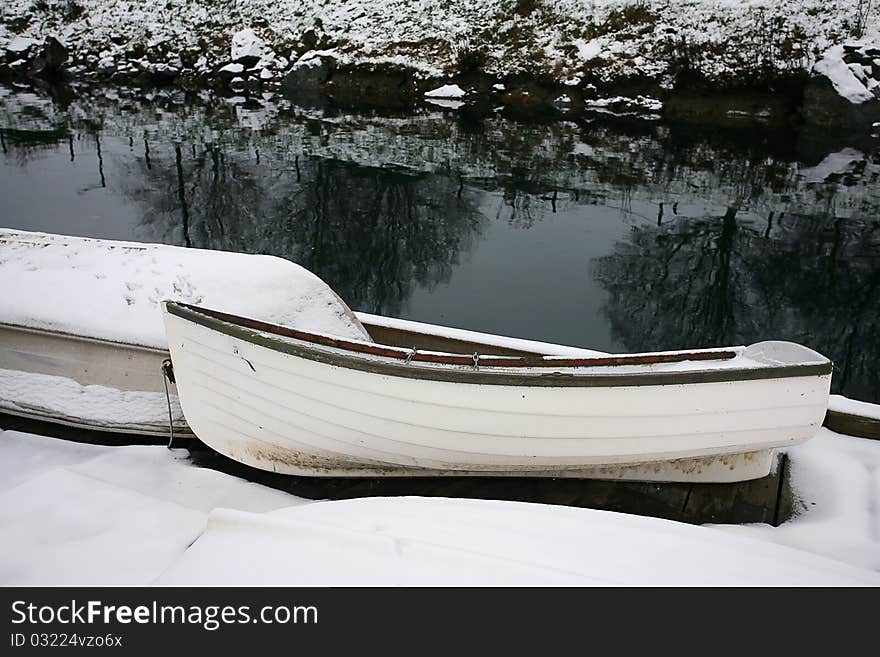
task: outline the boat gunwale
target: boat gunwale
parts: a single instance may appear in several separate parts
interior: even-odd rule
[[[829,375],[832,370],[832,361],[758,367],[668,371],[629,372],[608,374],[591,372],[573,373],[539,371],[547,368],[604,367],[700,361],[729,360],[736,357],[738,350],[708,350],[684,352],[574,358],[562,356],[530,357],[484,356],[482,361],[477,356],[424,352],[396,347],[363,343],[294,329],[180,302],[166,301],[164,305],[167,313],[235,338],[272,350],[339,367],[398,377],[450,382],[518,386],[602,387],[691,384]],[[493,371],[489,368],[532,368],[535,372],[518,372]],[[349,351],[353,354],[331,352],[310,348],[311,344]],[[363,356],[377,356],[388,358],[390,362],[368,359]],[[273,336],[292,338],[306,344],[297,344]],[[453,368],[419,366],[424,364],[457,366]]]

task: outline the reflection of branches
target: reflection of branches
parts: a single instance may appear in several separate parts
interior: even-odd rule
[[[502,207],[505,206],[509,208],[509,212],[508,223],[515,228],[526,229],[530,228],[535,222],[535,218],[532,214],[531,207],[532,196],[526,192],[524,192],[513,187],[505,187],[502,198],[503,206],[499,207],[498,216],[500,216],[502,211]]]
[[[257,181],[264,171],[252,172],[236,161],[228,162],[218,147],[210,144],[192,150],[177,142],[172,148],[173,160],[161,149],[145,140],[144,158],[134,158],[118,164],[128,167],[129,172],[122,179],[125,190],[130,197],[143,203],[146,208],[142,222],[156,241],[236,251],[238,244],[244,243],[240,250],[259,251],[263,241],[254,238],[260,227],[249,221],[269,200],[264,193],[272,178],[263,185]],[[224,228],[227,222],[233,222],[244,233],[227,238]]]
[[[428,288],[448,279],[461,251],[469,249],[472,241],[480,232],[481,220],[468,193],[459,194],[458,184],[450,178],[437,176],[412,176],[375,169],[357,167],[333,161],[311,160],[302,168],[303,193],[296,197],[290,229],[293,238],[294,258],[326,280],[355,307],[385,314],[398,314],[414,282]]]
[[[736,340],[735,302],[732,297],[736,292],[735,261],[736,212],[731,208],[721,220],[675,224],[660,227],[647,225],[633,229],[631,241],[619,245],[615,254],[599,260],[596,276],[611,294],[607,312],[615,333],[628,348],[635,350],[664,349],[715,345]]]
[[[205,248],[272,254],[290,258],[318,274],[354,307],[384,313],[399,313],[414,284],[430,287],[448,278],[461,250],[467,250],[480,231],[481,219],[468,192],[459,190],[458,182],[442,176],[413,176],[319,159],[297,160],[295,170],[272,166],[262,154],[259,164],[245,161],[239,153],[227,153],[217,145],[206,145],[189,158],[181,144],[173,145],[173,160],[153,149],[150,169],[140,159],[129,165],[140,169],[127,180],[148,179],[149,184],[129,185],[128,194],[149,206],[143,221],[160,239]]]
[[[69,140],[71,136],[66,127],[58,127],[53,129],[39,130],[27,130],[0,128],[0,145],[4,154],[8,154],[10,150],[14,153],[16,163],[20,166],[26,166],[34,157],[47,150],[57,150],[60,144]]]
[[[790,337],[832,355],[845,368],[834,384],[877,397],[877,371],[869,368],[877,326],[878,223],[858,220],[876,216],[880,202],[877,154],[855,157],[840,174],[834,157],[808,174],[789,153],[774,153],[775,139],[743,139],[743,133],[631,123],[511,123],[499,118],[485,120],[476,130],[440,116],[341,117],[267,107],[258,130],[242,129],[239,109],[227,104],[171,100],[172,94],[143,101],[120,90],[125,99],[108,94],[75,98],[69,110],[29,94],[12,94],[0,101],[0,146],[9,153],[3,160],[25,162],[50,150],[68,149],[76,167],[92,167],[100,144],[94,186],[106,167],[109,191],[120,188],[144,209],[139,238],[220,249],[275,254],[299,261],[320,274],[356,307],[395,314],[415,284],[429,287],[447,278],[455,262],[481,230],[473,188],[479,184],[499,203],[499,221],[524,229],[558,211],[565,194],[568,203],[619,208],[622,222],[639,226],[598,265],[597,276],[610,295],[606,311],[616,333],[630,349],[683,347]],[[119,135],[128,140],[130,152],[121,156],[112,146]],[[700,207],[722,208],[712,216],[700,216]],[[405,175],[389,171],[391,166],[422,173]]]
[[[678,220],[660,226],[646,225],[634,228],[629,240],[616,245],[614,253],[599,260],[595,277],[611,296],[605,309],[615,335],[630,350],[672,349],[749,343],[767,339],[785,339],[803,343],[833,358],[838,368],[833,384],[835,389],[862,399],[880,399],[880,374],[874,364],[880,355],[880,343],[868,336],[880,335],[880,267],[878,263],[880,222],[785,214],[776,217],[773,233],[736,221],[736,209],[730,208],[722,219]]]
[[[192,246],[189,229],[189,210],[185,192],[181,149],[179,144],[175,144],[175,159],[177,178],[177,189],[181,212],[182,230],[185,244],[188,248]]]

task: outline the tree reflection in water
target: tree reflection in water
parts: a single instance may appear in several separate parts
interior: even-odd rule
[[[322,277],[352,308],[381,314],[398,315],[414,284],[428,288],[448,279],[462,251],[468,251],[481,232],[485,218],[476,210],[471,191],[460,189],[460,183],[442,175],[402,173],[318,158],[298,157],[290,168],[242,158],[240,152],[229,155],[213,144],[187,159],[181,155],[187,149],[174,145],[174,163],[161,162],[154,146],[151,169],[144,166],[141,175],[155,179],[153,184],[129,188],[129,194],[147,202],[148,209],[143,221],[164,236],[163,240],[196,247],[276,255],[293,260]]]
[[[551,340],[561,324],[593,323],[602,330],[591,333],[608,343],[582,346],[636,351],[742,344],[768,339],[788,339],[811,346],[835,360],[834,390],[861,399],[880,402],[880,163],[875,142],[845,148],[814,145],[812,156],[793,151],[792,136],[677,128],[661,124],[603,121],[516,123],[499,116],[466,124],[453,113],[418,111],[406,116],[319,114],[272,102],[250,108],[171,93],[151,99],[112,90],[76,98],[69,106],[34,94],[0,93],[0,167],[34,168],[3,188],[17,208],[8,221],[20,228],[60,230],[216,249],[276,255],[294,260],[320,275],[355,309],[400,316],[417,297],[423,309],[435,303],[444,322],[462,325],[491,311],[490,294],[505,302],[493,307],[515,310],[502,326],[515,333],[525,325],[528,337]],[[53,183],[86,181],[67,195],[44,193]],[[87,221],[97,207],[106,223]],[[113,226],[117,212],[131,223]],[[557,310],[534,319],[538,308]],[[577,317],[566,310],[577,299]],[[449,281],[433,295],[423,293]],[[466,256],[473,266],[457,267]]]
[[[767,339],[791,340],[811,347],[835,360],[833,389],[860,399],[880,399],[880,338],[880,220],[832,218],[827,215],[784,215],[774,223],[772,212],[765,227],[737,219],[737,210],[730,207],[723,216],[698,219],[678,219],[667,224],[635,226],[628,240],[617,244],[613,253],[598,260],[594,276],[611,295],[605,309],[615,334],[631,350],[676,349],[752,343]]]

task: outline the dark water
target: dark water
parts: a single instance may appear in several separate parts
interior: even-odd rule
[[[480,119],[425,109],[403,116],[358,115],[298,107],[286,100],[248,101],[166,93],[133,94],[110,89],[55,100],[27,91],[0,88],[0,194],[4,227],[278,255],[296,261],[321,276],[356,310],[613,351],[653,350],[743,344],[768,339],[795,340],[835,360],[834,390],[862,400],[880,402],[880,147],[868,138],[854,147],[754,129],[730,132],[607,119],[531,124],[498,118]]]

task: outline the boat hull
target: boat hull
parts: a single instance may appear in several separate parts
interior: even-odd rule
[[[804,441],[816,432],[825,414],[831,374],[697,381],[676,384],[674,374],[647,384],[576,385],[471,383],[383,373],[382,368],[363,370],[280,350],[238,334],[228,334],[166,311],[165,322],[181,406],[193,433],[215,450],[242,463],[270,471],[309,476],[421,476],[454,475],[554,476],[665,481],[736,481],[766,476],[771,466],[770,450]]]
[[[0,413],[95,431],[165,438],[169,436],[169,402],[175,437],[192,436],[177,403],[175,386],[171,383],[166,391],[161,365],[169,353],[164,350],[27,327],[0,324]]]

